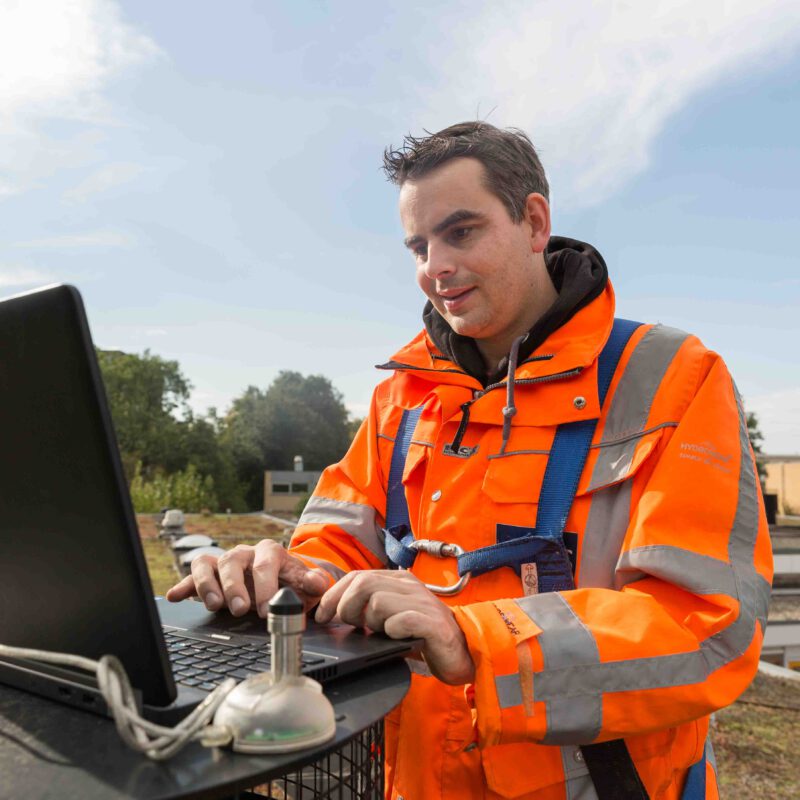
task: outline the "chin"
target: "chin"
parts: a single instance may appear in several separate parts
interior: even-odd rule
[[[455,333],[463,336],[477,339],[484,338],[485,334],[485,330],[484,326],[479,325],[460,319],[453,319],[445,317],[446,320]]]

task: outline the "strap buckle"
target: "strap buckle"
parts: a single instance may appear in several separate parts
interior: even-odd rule
[[[406,546],[416,552],[422,552],[438,558],[458,558],[466,552],[463,548],[456,544],[436,540],[424,539],[415,539]],[[449,586],[442,586],[424,583],[426,588],[435,594],[449,596],[459,593],[469,582],[472,572],[468,571],[463,574],[456,583]]]

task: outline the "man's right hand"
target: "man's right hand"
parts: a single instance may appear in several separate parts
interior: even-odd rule
[[[200,597],[210,611],[216,611],[226,605],[234,616],[241,616],[254,607],[262,618],[268,615],[268,603],[279,587],[288,585],[296,591],[308,609],[316,604],[332,582],[328,573],[320,569],[310,569],[298,558],[290,554],[279,544],[270,540],[263,540],[254,546],[239,545],[220,556],[201,555],[192,562],[190,574],[167,591],[166,598],[171,602],[177,602],[196,595]]]

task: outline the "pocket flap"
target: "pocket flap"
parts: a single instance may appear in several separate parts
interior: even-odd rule
[[[645,432],[634,434],[611,441],[602,441],[590,449],[587,465],[581,477],[576,495],[587,494],[630,478],[635,474],[655,451],[664,433],[664,427]]]

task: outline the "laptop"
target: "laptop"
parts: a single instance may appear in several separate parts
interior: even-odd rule
[[[267,623],[253,614],[238,619],[225,612],[209,613],[200,602],[168,603],[153,593],[82,300],[76,288],[60,284],[0,301],[0,642],[8,645],[71,653],[95,659],[112,653],[122,661],[140,700],[143,715],[162,724],[173,724],[198,704],[214,686],[229,675],[241,679],[269,668]],[[344,625],[320,626],[310,620],[303,642],[302,672],[323,683],[411,653],[419,641],[397,640]],[[107,712],[92,675],[79,671],[20,660],[0,659],[0,682],[102,714]]]

